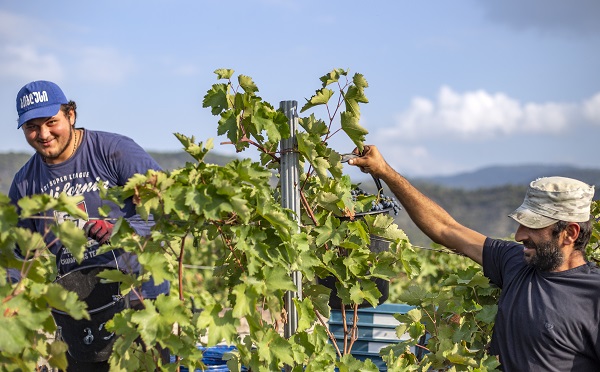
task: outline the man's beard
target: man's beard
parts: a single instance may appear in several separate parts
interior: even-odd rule
[[[530,241],[529,246],[533,245],[536,251],[535,255],[532,256],[528,262],[528,265],[542,271],[550,272],[556,270],[563,262],[563,256],[555,238],[548,241],[535,244]]]
[[[46,161],[46,159],[55,159],[62,155],[69,147],[75,131],[74,130],[73,126],[71,126],[71,128],[69,132],[69,136],[67,141],[59,151],[55,154],[45,154],[38,150],[37,152],[43,157],[44,161]]]

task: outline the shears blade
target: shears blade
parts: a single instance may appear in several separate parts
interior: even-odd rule
[[[351,159],[353,159],[359,157],[359,155],[353,153],[350,153],[346,154],[341,154],[341,161],[342,163],[346,163]]]

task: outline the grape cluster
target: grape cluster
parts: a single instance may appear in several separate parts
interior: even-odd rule
[[[382,193],[380,193],[376,199],[372,203],[370,212],[378,212],[386,210],[393,210],[396,216],[401,209],[400,203],[394,198],[387,196]],[[372,195],[357,187],[351,191],[351,195],[355,201],[362,196],[367,197]]]

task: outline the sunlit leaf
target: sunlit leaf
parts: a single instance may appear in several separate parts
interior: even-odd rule
[[[333,96],[334,92],[327,88],[323,88],[316,91],[314,95],[309,99],[305,100],[307,101],[300,111],[302,113],[309,109],[319,105],[327,104],[330,98]]]
[[[233,69],[226,69],[222,68],[214,71],[214,72],[217,76],[218,79],[230,79],[232,75],[233,77],[234,71]]]

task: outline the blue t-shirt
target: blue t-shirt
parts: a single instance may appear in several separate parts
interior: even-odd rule
[[[83,130],[81,144],[71,158],[59,164],[46,164],[37,152],[29,160],[16,174],[10,189],[9,195],[13,203],[26,196],[44,193],[56,197],[63,192],[70,196],[82,195],[85,199],[77,205],[92,218],[101,218],[98,209],[106,204],[111,208],[107,218],[114,223],[117,218],[124,217],[139,235],[145,236],[149,233],[154,221],[145,221],[137,215],[131,198],[125,201],[125,206],[121,208],[115,204],[101,199],[99,191],[101,181],[106,188],[124,185],[135,173],[144,174],[150,169],[161,170],[155,160],[130,138],[117,134],[99,131]],[[82,229],[86,221],[58,211],[48,211],[43,218],[22,219],[19,225],[40,233],[45,236],[45,240],[51,252],[56,255],[56,262],[59,273],[67,273],[80,266],[100,265],[117,267],[129,272],[139,273],[141,268],[135,257],[118,249],[100,255],[96,254],[99,245],[94,239],[89,239],[83,259],[80,265],[49,229],[51,225],[70,220]],[[169,286],[167,282],[155,287],[152,281],[143,285],[142,292],[145,298],[154,298],[161,293],[168,293]]]
[[[513,242],[487,238],[484,245],[483,256],[483,267],[485,275],[502,290],[495,323],[490,352],[495,355],[499,355],[504,371],[600,371],[600,271],[592,262],[566,271],[556,272],[542,272],[526,264],[523,252],[523,245]]]

